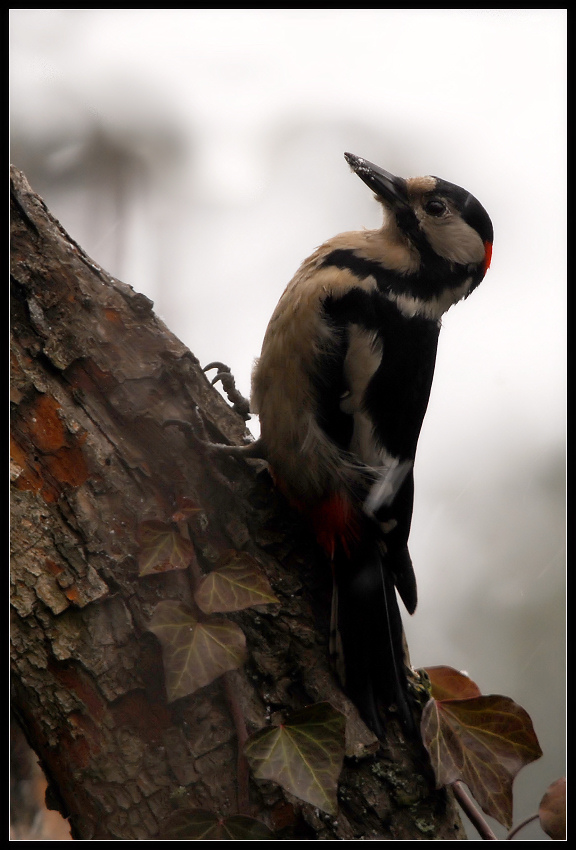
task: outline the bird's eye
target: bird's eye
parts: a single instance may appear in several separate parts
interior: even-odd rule
[[[446,210],[446,206],[444,202],[438,199],[433,199],[428,201],[424,204],[424,208],[427,213],[432,216],[439,217],[444,214]]]

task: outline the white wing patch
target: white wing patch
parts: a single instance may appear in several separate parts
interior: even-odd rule
[[[349,344],[344,363],[344,373],[347,389],[341,400],[340,407],[343,412],[353,416],[354,426],[350,449],[364,464],[373,468],[377,476],[365,501],[364,508],[367,514],[372,515],[381,507],[391,505],[413,465],[411,460],[401,461],[382,448],[374,437],[372,421],[364,408],[364,400],[367,387],[380,365],[383,354],[382,342],[375,333],[367,330],[356,324],[350,324],[348,330]]]
[[[374,515],[379,508],[386,506],[390,506],[393,502],[403,483],[413,466],[413,460],[407,460],[400,462],[398,458],[392,458],[389,456],[391,464],[387,467],[383,467],[380,476],[372,486],[364,503],[364,512],[370,516]]]
[[[382,344],[375,333],[367,330],[356,324],[350,324],[348,330],[348,347],[343,368],[347,391],[341,400],[340,407],[343,412],[353,416],[354,426],[350,447],[350,451],[368,466],[379,466],[382,461],[380,454],[376,449],[373,437],[373,424],[363,407],[366,390],[370,381],[380,365],[382,358]]]

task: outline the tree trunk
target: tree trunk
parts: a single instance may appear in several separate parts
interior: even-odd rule
[[[338,818],[329,817],[268,781],[250,779],[248,810],[284,838],[450,840],[465,838],[450,794],[435,790],[422,751],[406,745],[392,724],[389,740],[379,747],[339,689],[328,664],[329,569],[306,532],[275,492],[264,464],[208,453],[181,428],[166,425],[167,420],[201,421],[210,440],[241,444],[245,438],[244,422],[209,384],[196,359],[153,313],[151,301],[102,271],[68,236],[18,171],[12,170],[12,608],[13,708],[49,780],[48,797],[70,822],[73,838],[85,840],[145,840],[161,834],[161,822],[177,808],[204,808],[224,817],[239,810],[236,777],[238,706],[250,733],[307,704],[327,701],[347,716],[347,754],[340,780]],[[143,524],[152,521],[176,528],[192,541],[198,569],[206,573],[229,549],[251,554],[267,577],[280,603],[227,615],[245,632],[249,655],[245,665],[187,696],[168,702],[160,643],[147,627],[157,603],[173,599],[193,607],[191,570],[177,569],[139,576]]]

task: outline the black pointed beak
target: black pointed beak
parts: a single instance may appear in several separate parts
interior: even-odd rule
[[[352,169],[372,191],[395,208],[404,208],[409,206],[406,181],[390,173],[369,161],[350,153],[344,153],[345,157]]]

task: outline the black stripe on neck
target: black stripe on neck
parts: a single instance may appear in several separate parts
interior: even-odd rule
[[[435,254],[433,261],[415,273],[402,274],[387,268],[381,263],[375,260],[360,257],[352,249],[338,249],[329,253],[322,262],[323,267],[333,266],[351,271],[360,281],[372,275],[375,279],[379,290],[383,292],[391,292],[397,295],[405,295],[425,300],[436,297],[448,288],[458,288],[471,273],[467,266],[451,263]]]
[[[386,284],[388,277],[397,277],[397,274],[386,269],[379,262],[359,257],[353,250],[347,249],[338,249],[329,253],[323,260],[322,266],[334,266],[341,269],[347,269],[360,279],[364,279],[372,275],[377,281],[379,288],[390,288]]]

